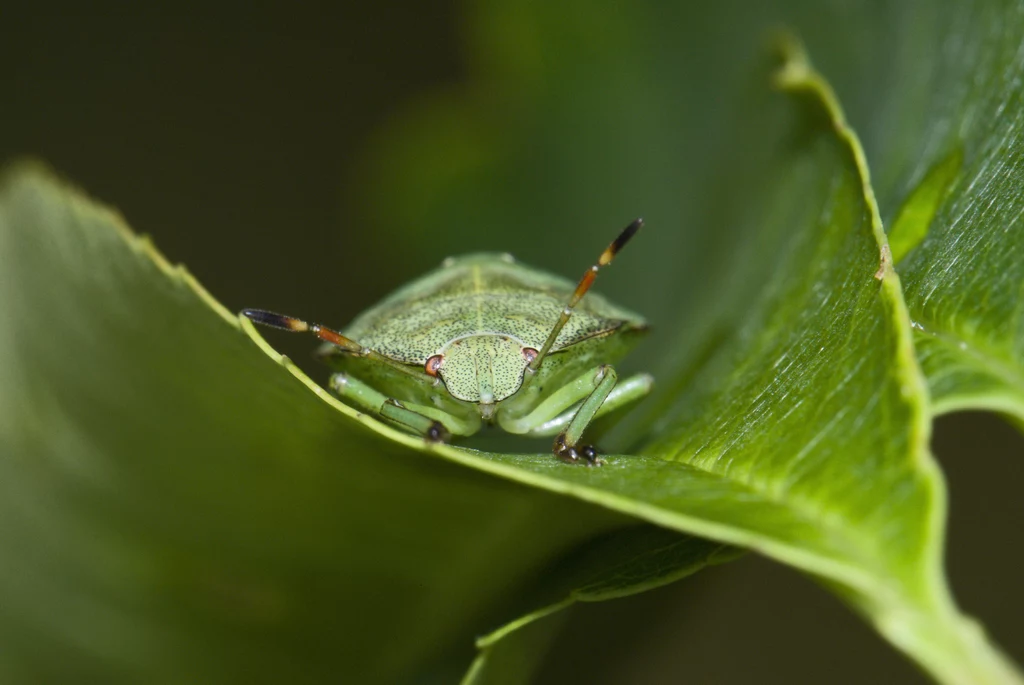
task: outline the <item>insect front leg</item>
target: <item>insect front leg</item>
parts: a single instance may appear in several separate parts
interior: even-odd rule
[[[578,463],[582,458],[589,465],[599,465],[596,449],[591,445],[580,444],[582,433],[597,414],[600,408],[611,393],[617,382],[617,374],[609,364],[599,368],[597,376],[597,386],[584,400],[570,422],[568,427],[556,436],[553,449],[556,456],[569,463]]]
[[[603,365],[588,371],[554,392],[526,415],[517,417],[499,413],[499,423],[506,431],[519,434],[550,434],[560,431],[552,448],[556,456],[570,463],[584,462],[591,465],[599,464],[593,446],[579,444],[583,432],[594,418],[644,394],[650,389],[651,381],[649,377],[637,377],[628,381],[630,385],[602,412],[603,407],[610,398],[617,384],[617,374],[610,365]]]
[[[422,436],[430,441],[443,442],[448,440],[451,435],[470,435],[478,431],[480,427],[479,417],[474,424],[472,415],[461,417],[437,408],[403,402],[388,397],[369,385],[344,373],[339,373],[332,376],[330,382],[330,389],[340,397],[346,399],[371,414]]]

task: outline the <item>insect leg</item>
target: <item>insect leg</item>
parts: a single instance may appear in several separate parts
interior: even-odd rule
[[[574,414],[577,406],[596,389],[604,376],[606,367],[594,367],[555,390],[541,402],[528,410],[525,414],[517,412],[515,405],[510,405],[498,414],[499,425],[506,431],[515,434],[531,434],[536,427],[544,424],[567,412]]]
[[[400,422],[413,420],[419,424],[423,423],[417,417],[425,417],[436,423],[440,423],[450,435],[464,436],[473,435],[479,431],[482,424],[479,413],[475,413],[460,416],[438,408],[417,404],[388,399],[381,411],[382,416]],[[404,423],[416,433],[416,426],[411,423]],[[417,416],[408,416],[413,413]]]
[[[649,374],[638,374],[616,384],[593,418],[595,420],[642,398],[648,394],[653,387],[653,377]],[[579,407],[575,405],[550,419],[534,425],[527,431],[527,435],[535,437],[553,436],[566,429],[576,414]]]
[[[599,258],[585,273],[538,354],[531,361],[528,368],[534,372],[538,369],[571,316],[574,309],[592,285],[600,269],[611,264],[618,251],[636,234],[643,225],[643,218],[638,218],[628,225],[604,251]]]
[[[611,396],[617,384],[618,377],[614,369],[608,364],[590,370],[555,391],[528,414],[517,418],[514,414],[499,413],[498,422],[508,432],[520,434],[526,433],[535,434],[542,431],[549,435],[560,429],[553,448],[556,456],[568,462],[577,463],[582,459],[591,465],[599,463],[596,458],[596,452],[592,446],[579,444],[582,434],[591,421],[600,413],[604,413],[646,393],[651,387],[650,376],[638,376],[630,379],[630,383],[603,412],[602,408]]]
[[[431,441],[445,441],[452,435],[470,435],[479,430],[479,419],[474,426],[472,419],[465,419],[436,408],[400,402],[387,396],[365,383],[346,374],[340,373],[332,376],[330,382],[330,389],[340,397],[348,400],[373,415],[398,425],[411,432],[421,435]]]
[[[604,371],[597,386],[593,391],[582,403],[570,422],[568,427],[556,437],[553,448],[555,455],[564,461],[577,464],[582,457],[589,465],[595,465],[601,463],[597,460],[596,451],[593,446],[580,444],[580,440],[583,432],[596,415],[601,406],[611,393],[617,381],[617,375],[612,367],[607,365],[600,368]]]

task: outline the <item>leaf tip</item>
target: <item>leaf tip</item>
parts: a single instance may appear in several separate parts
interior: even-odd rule
[[[773,75],[773,82],[776,87],[783,90],[797,88],[811,80],[814,74],[806,51],[801,40],[790,30],[786,28],[777,28],[771,33],[770,40],[771,49],[778,57],[781,63]]]

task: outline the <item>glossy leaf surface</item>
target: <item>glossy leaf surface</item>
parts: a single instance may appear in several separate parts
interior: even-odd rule
[[[471,638],[531,609],[537,580],[585,541],[634,519],[752,549],[806,571],[833,587],[893,642],[944,682],[1013,682],[1017,675],[956,611],[942,579],[944,488],[926,447],[932,411],[984,405],[1018,414],[1019,290],[1016,194],[1017,61],[1014,8],[989,2],[944,16],[938,3],[844,9],[811,2],[750,7],[727,3],[705,14],[654,3],[601,11],[531,5],[523,12],[481,2],[473,17],[479,60],[492,88],[440,100],[383,138],[380,215],[413,234],[381,233],[383,246],[430,256],[430,250],[515,249],[517,256],[569,275],[592,259],[617,225],[643,212],[650,228],[598,287],[652,318],[659,330],[644,357],[660,389],[608,443],[620,447],[602,469],[573,469],[544,454],[485,453],[458,447],[428,448],[336,403],[123,227],[121,220],[33,171],[7,180],[0,201],[0,382],[0,445],[4,453],[1,534],[9,562],[0,569],[8,679],[92,677],[133,682],[158,673],[170,678],[318,681],[327,673],[382,683],[471,657]],[[815,60],[837,87],[839,99],[793,48],[774,92],[763,31],[778,19],[804,32]],[[692,559],[663,560],[629,588],[693,568]],[[927,66],[931,87],[900,88],[941,45],[956,47]],[[886,254],[881,218],[889,219],[907,298]],[[840,110],[840,98],[866,143],[867,160]],[[892,40],[906,26],[914,26],[913,40]]]

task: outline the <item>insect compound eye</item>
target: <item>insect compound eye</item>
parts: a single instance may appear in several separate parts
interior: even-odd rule
[[[437,377],[439,369],[443,360],[443,355],[438,355],[432,356],[426,360],[425,366],[425,370],[428,375],[435,377]]]
[[[530,347],[524,347],[522,350],[522,354],[528,365],[535,359],[539,352],[535,349]]]

